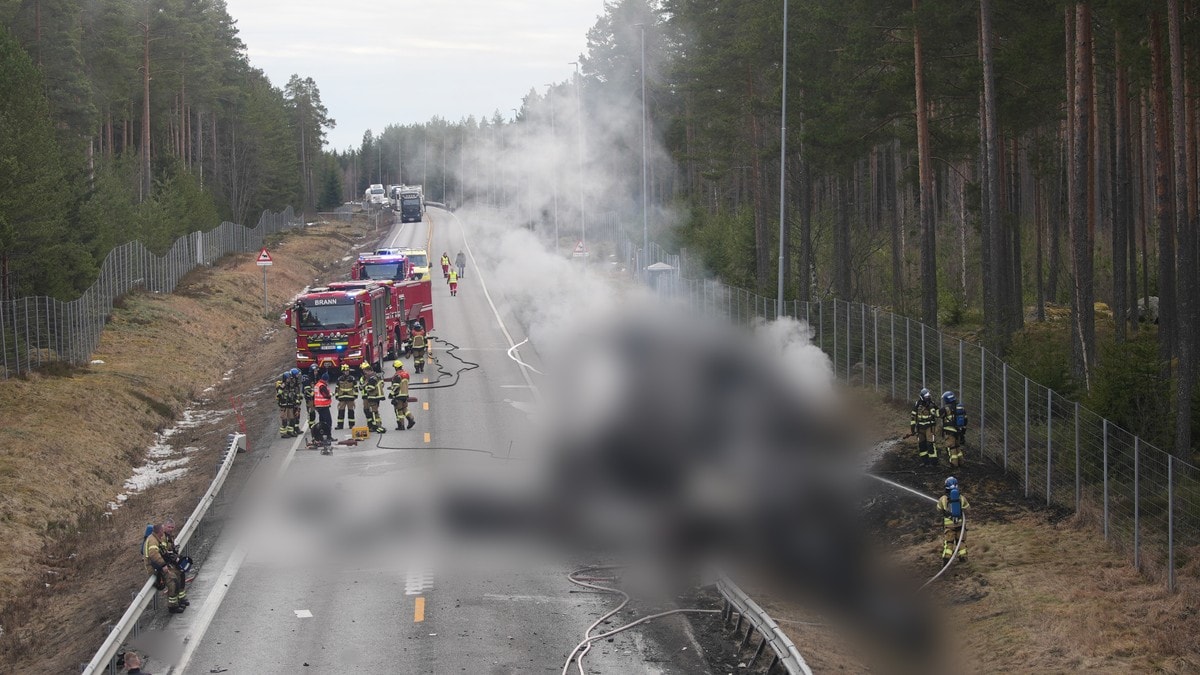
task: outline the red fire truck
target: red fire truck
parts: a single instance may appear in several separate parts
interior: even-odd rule
[[[286,310],[285,321],[297,334],[297,367],[304,369],[315,363],[322,370],[334,370],[344,363],[356,369],[366,363],[378,368],[389,355],[394,353],[399,344],[394,326],[403,322],[392,310],[394,287],[380,284],[365,284],[359,287],[344,288],[322,287],[309,289],[295,298]],[[389,323],[389,314],[394,315]]]
[[[368,254],[360,254],[353,264],[351,270],[351,280],[391,280],[402,289],[407,313],[406,319],[410,322],[418,320],[423,321],[426,332],[434,329],[431,281],[428,277],[415,271],[411,261],[401,250],[384,248]]]

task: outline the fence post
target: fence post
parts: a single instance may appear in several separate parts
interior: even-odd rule
[[[847,319],[845,326],[846,336],[846,358],[847,362],[846,375],[846,382],[850,383],[852,375],[852,304],[849,300],[846,301]]]
[[[879,390],[879,371],[878,316],[879,309],[876,306],[873,310],[873,332],[874,372],[875,390],[877,394]]]
[[[1167,488],[1168,500],[1168,552],[1167,569],[1168,591],[1172,593],[1175,591],[1175,566],[1174,543],[1174,520],[1173,516],[1174,510],[1173,469],[1173,455],[1168,454],[1168,484]]]
[[[1140,507],[1139,462],[1140,437],[1134,436],[1134,516],[1133,543],[1134,563],[1135,569],[1140,570]]]
[[[1053,391],[1047,388],[1047,446],[1046,501],[1048,507],[1051,503],[1052,454],[1052,419]]]
[[[905,392],[906,398],[911,399],[911,340],[910,336],[911,330],[911,317],[905,317],[906,321],[905,333],[906,343],[906,375]]]
[[[926,372],[925,333],[925,325],[922,321],[921,325],[921,387],[923,388],[927,387],[928,381]]]
[[[939,376],[939,390],[943,392],[947,390],[945,388],[944,371],[944,360],[943,337],[943,333],[939,330],[937,331],[938,337]]]
[[[833,302],[833,372],[835,379],[838,371],[838,335],[837,330],[838,324],[837,319],[838,315],[837,310],[838,299],[834,297]]]
[[[1102,447],[1103,469],[1103,529],[1106,542],[1109,536],[1109,513],[1108,448],[1108,422],[1107,418],[1102,418]]]
[[[1079,416],[1080,406],[1077,401],[1074,405],[1075,445],[1075,506],[1076,514],[1079,513],[1081,498],[1081,474],[1080,451],[1080,423]]]
[[[823,331],[824,327],[823,310],[824,302],[819,300],[818,305],[818,340],[822,349],[824,348]]]
[[[960,397],[965,393],[964,386],[964,377],[963,373],[964,363],[964,341],[960,339],[958,341],[958,374],[959,372],[957,392]]]
[[[986,429],[986,416],[985,412],[986,396],[986,351],[982,346],[979,348],[980,360],[980,402],[979,406],[980,414],[980,456],[985,457]]]
[[[895,384],[896,376],[895,359],[896,355],[895,344],[895,316],[894,312],[889,312],[890,322],[890,369],[891,399],[896,400],[896,388]]]
[[[1029,498],[1030,484],[1029,467],[1030,453],[1029,385],[1029,380],[1025,376],[1024,381],[1024,475],[1025,498]]]
[[[1005,472],[1007,472],[1008,464],[1008,448],[1009,444],[1008,437],[1008,430],[1009,426],[1008,417],[1007,392],[1007,364],[1005,361],[1002,366],[1002,404],[1003,450],[1002,454],[1003,460],[1002,464]]]

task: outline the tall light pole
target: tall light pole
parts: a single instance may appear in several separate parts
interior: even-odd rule
[[[556,255],[560,253],[559,248],[558,193],[558,171],[552,171],[553,199],[553,210],[555,242],[554,241]],[[553,84],[547,83],[548,90],[547,95],[550,105],[552,129],[552,142],[557,151],[556,117],[555,110],[555,103],[553,97]]]
[[[584,172],[583,168],[584,160],[584,150],[583,123],[581,103],[581,75],[579,62],[569,62],[576,67],[575,80],[578,131],[579,161],[579,200],[581,231],[581,243],[584,253],[584,268],[586,269],[587,248],[586,243],[586,222]]]
[[[781,116],[780,186],[779,213],[779,251],[777,271],[777,318],[783,315],[784,300],[785,234],[786,221],[785,216],[786,156],[786,135],[788,42],[788,0],[784,0],[783,25],[782,93]]]
[[[648,279],[648,274],[645,270],[648,262],[648,208],[647,129],[645,61],[645,24],[637,24],[640,29],[641,35],[641,113],[642,139],[642,199],[643,221],[643,242],[640,274],[644,279]]]

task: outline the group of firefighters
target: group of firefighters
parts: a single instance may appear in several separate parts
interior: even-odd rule
[[[918,458],[922,465],[934,467],[939,466],[941,453],[936,438],[939,425],[942,442],[949,465],[955,468],[962,466],[968,421],[965,408],[952,391],[947,391],[942,394],[939,407],[928,388],[922,388],[911,412],[909,436],[915,436],[918,440]],[[950,562],[957,545],[959,560],[966,562],[968,553],[962,513],[969,507],[966,498],[961,494],[958,480],[953,475],[944,480],[944,495],[938,500],[937,508],[943,531],[941,558],[943,562]]]
[[[396,414],[398,430],[411,429],[416,421],[408,406],[410,398],[409,385],[411,377],[402,360],[398,359],[393,362],[395,373],[389,378],[366,363],[356,370],[343,363],[335,380],[331,368],[318,369],[315,363],[303,371],[296,367],[284,372],[276,382],[276,398],[280,413],[280,437],[289,438],[301,435],[300,409],[302,401],[307,409],[309,429],[316,444],[332,442],[331,430],[357,426],[356,403],[360,397],[367,428],[373,433],[387,433],[380,414],[380,406],[385,399],[390,400]],[[413,327],[410,346],[416,372],[422,373],[428,357],[428,336],[419,324]],[[337,405],[337,424],[333,426],[332,408],[335,400]]]

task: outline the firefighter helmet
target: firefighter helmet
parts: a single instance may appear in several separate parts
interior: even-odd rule
[[[958,489],[959,485],[957,479],[952,476],[945,479],[945,491],[949,492],[954,489]]]
[[[931,394],[930,390],[926,388],[922,388],[919,393],[919,398],[924,401],[929,401],[931,398]]]
[[[341,371],[344,372],[348,372],[351,370],[350,365],[345,363],[341,365]]]
[[[294,367],[289,371],[292,376],[296,376],[300,375],[300,370]]]
[[[403,370],[404,366],[404,364],[402,360],[398,360],[394,361],[393,366],[397,371]]]
[[[945,391],[941,397],[943,403],[948,406],[952,406],[956,404],[956,398],[955,394],[951,391]]]

